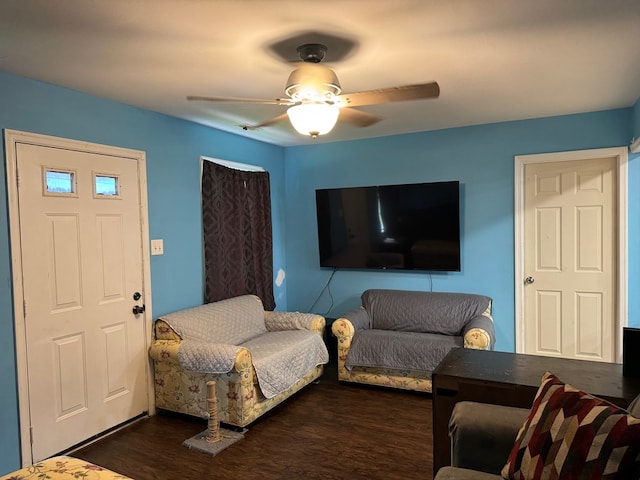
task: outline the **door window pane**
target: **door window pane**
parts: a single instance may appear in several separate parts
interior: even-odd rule
[[[95,192],[97,196],[118,196],[119,190],[119,186],[118,177],[114,176],[95,175]]]
[[[51,171],[47,170],[45,173],[46,185],[46,189],[47,193],[62,194],[71,194],[75,192],[75,176],[74,172],[56,171]]]

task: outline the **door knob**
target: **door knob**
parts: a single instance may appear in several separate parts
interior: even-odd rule
[[[134,315],[138,315],[144,313],[145,311],[145,306],[144,303],[141,307],[140,305],[135,305],[132,310],[132,311]]]
[[[529,276],[524,279],[525,284],[533,284],[535,281],[534,277],[530,276]]]

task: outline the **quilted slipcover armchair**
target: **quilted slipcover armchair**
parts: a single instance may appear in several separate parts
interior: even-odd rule
[[[431,373],[451,349],[459,347],[482,349],[493,349],[495,341],[491,307],[492,301],[489,297],[471,294],[393,290],[367,290],[362,295],[362,306],[347,313],[333,322],[332,331],[337,338],[339,380],[427,392],[432,392]]]
[[[154,362],[156,407],[162,409],[207,418],[206,385],[207,381],[216,381],[219,421],[239,427],[245,426],[320,376],[329,357],[323,338],[325,319],[320,315],[289,312],[264,311],[261,300],[254,295],[245,295],[184,310],[160,317],[155,323],[155,340],[150,348],[150,355]]]

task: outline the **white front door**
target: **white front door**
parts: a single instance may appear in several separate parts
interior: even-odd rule
[[[614,362],[616,357],[617,323],[617,240],[618,224],[617,159],[612,157],[550,163],[534,163],[525,165],[524,212],[524,299],[525,353],[608,362]]]
[[[145,303],[143,237],[139,162],[134,158],[16,142],[15,149],[18,183],[19,237],[21,256],[25,343],[28,378],[28,400],[32,461],[39,461],[148,411],[148,392],[145,313],[134,315],[131,308]]]

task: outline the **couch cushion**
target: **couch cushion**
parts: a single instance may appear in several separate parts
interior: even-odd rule
[[[428,372],[432,372],[439,363],[451,349],[464,346],[462,337],[456,336],[422,333],[372,329],[358,331],[354,337],[345,364],[347,369],[357,366],[364,367],[375,367]]]
[[[267,331],[264,320],[264,309],[259,298],[252,295],[244,295],[183,310],[159,317],[168,324],[185,340],[191,340],[232,345],[238,345]]]
[[[528,409],[466,401],[459,401],[454,405],[449,424],[449,436],[451,440],[451,465],[458,467],[482,471],[499,475],[512,448],[519,430],[529,413]]]
[[[438,333],[446,335],[460,335],[463,328],[470,319],[485,312],[491,301],[489,297],[479,295],[458,293],[428,292],[396,290],[378,290],[366,290],[362,296],[362,304],[369,314],[374,329],[430,333]]]
[[[640,479],[640,420],[612,404],[561,382],[555,375],[547,372],[543,377],[528,417],[519,432],[502,474],[505,479],[522,480],[567,478],[579,480],[596,479]]]
[[[268,332],[241,345],[250,351],[258,382],[263,395],[267,398],[271,398],[286,390],[315,367],[328,362],[328,352],[325,344],[321,336],[308,330],[287,330],[283,331]]]

